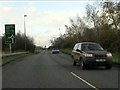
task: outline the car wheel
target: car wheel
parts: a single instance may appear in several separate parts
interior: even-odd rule
[[[107,69],[111,69],[112,67],[112,65],[106,65],[105,68]]]
[[[84,70],[86,68],[84,63],[83,60],[81,60],[80,65],[81,69]]]
[[[76,66],[76,62],[74,60],[73,62],[73,66]]]

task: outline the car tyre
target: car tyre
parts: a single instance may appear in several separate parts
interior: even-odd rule
[[[81,60],[80,65],[80,66],[83,71],[86,67],[85,66],[85,62],[84,64],[83,60]]]
[[[73,62],[73,66],[76,66],[76,62],[74,60]]]
[[[111,69],[112,67],[112,65],[106,65],[105,68],[107,69]]]

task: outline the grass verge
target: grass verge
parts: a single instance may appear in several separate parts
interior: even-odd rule
[[[64,48],[66,49],[61,49],[61,53],[62,51],[63,53],[71,55],[72,49],[68,48]]]
[[[120,64],[120,53],[114,53],[113,56],[113,63],[115,63]]]
[[[30,55],[35,54],[33,53],[23,53],[21,54],[11,55],[3,57],[2,58],[2,66],[6,64],[11,62],[12,61],[16,60],[18,58],[24,57]]]

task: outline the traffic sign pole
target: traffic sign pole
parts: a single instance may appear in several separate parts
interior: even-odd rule
[[[12,51],[11,42],[9,45],[10,53],[12,53]]]

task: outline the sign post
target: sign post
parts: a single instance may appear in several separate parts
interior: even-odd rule
[[[12,51],[11,42],[9,45],[10,53],[12,53]]]
[[[12,52],[12,48],[11,44],[14,44],[15,42],[15,24],[5,24],[5,39],[6,37],[5,42],[7,44],[9,44],[10,54]]]

